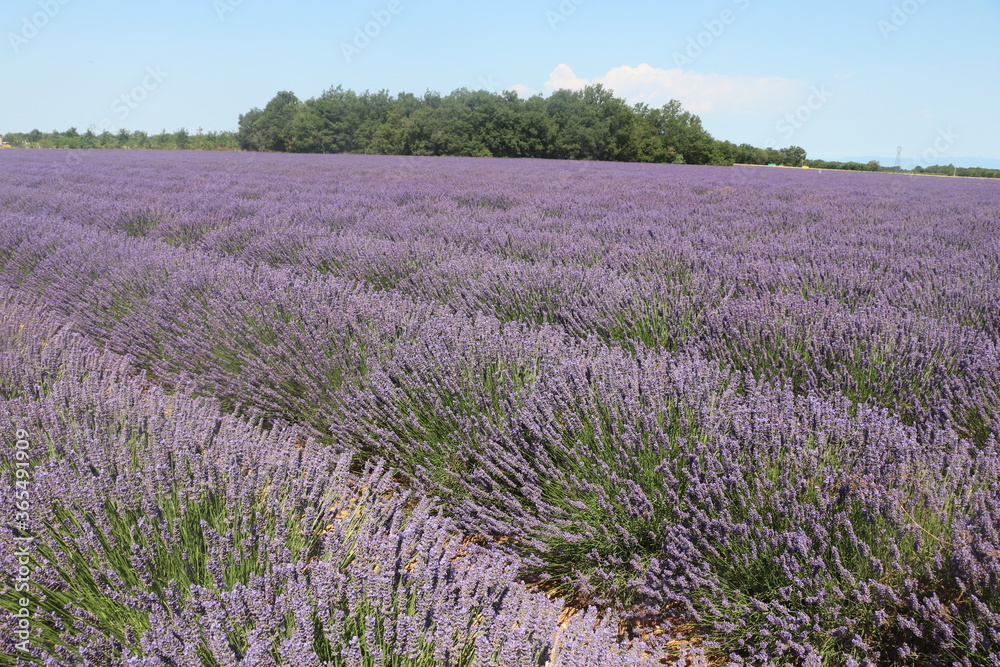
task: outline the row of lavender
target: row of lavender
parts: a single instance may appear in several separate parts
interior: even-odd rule
[[[180,156],[166,166],[140,158],[110,164],[97,175],[42,160],[12,177],[7,209],[46,220],[56,218],[243,260],[251,265],[281,265],[310,277],[322,272],[440,304],[466,314],[486,313],[502,319],[558,324],[577,336],[598,335],[608,340],[698,353],[769,379],[788,378],[798,390],[833,390],[860,402],[874,401],[911,423],[949,424],[980,443],[999,431],[997,342],[1000,338],[998,239],[993,230],[1000,208],[989,184],[881,175],[862,183],[853,175],[786,171],[768,181],[765,170],[700,170],[534,162],[431,161],[414,158],[339,158],[324,160],[255,155],[250,168],[230,169],[232,157]],[[39,198],[37,185],[50,182],[60,186]]]
[[[995,334],[998,326],[993,269],[997,244],[992,228],[999,211],[988,184],[969,182],[959,184],[882,175],[865,184],[846,174],[785,173],[768,180],[761,170],[687,170],[635,167],[631,173],[613,165],[569,166],[560,162],[423,161],[416,157],[402,166],[392,159],[355,157],[310,161],[288,156],[259,156],[234,170],[227,156],[176,156],[168,166],[135,157],[92,170],[64,167],[43,156],[29,156],[7,183],[5,209],[162,239],[171,244],[236,255],[251,262],[302,265],[381,286],[406,286],[408,278],[433,279],[425,270],[442,264],[460,279],[476,277],[451,261],[484,257],[585,268],[618,269],[628,274],[682,276],[697,274],[727,279],[736,296],[778,291],[828,294],[851,305],[886,301],[955,323],[979,323]]]
[[[216,402],[161,390],[120,356],[99,349],[8,290],[0,289],[6,307],[0,317],[0,428],[5,433],[22,432],[30,446],[30,520],[16,532],[33,536],[30,590],[4,596],[0,651],[5,664],[256,665],[413,665],[534,664],[627,665],[642,660],[641,646],[625,652],[618,647],[616,620],[582,613],[563,624],[559,605],[517,583],[519,559],[460,542],[460,533],[434,503],[400,488],[386,468],[371,466],[352,474],[350,456],[318,444],[295,426],[279,425],[266,432],[219,412]],[[0,458],[4,477],[0,495],[5,507],[16,506],[13,447]],[[18,646],[19,608],[29,608],[30,650]],[[0,559],[4,572],[17,572],[21,563],[14,550],[4,549]]]
[[[323,216],[284,223],[274,208],[275,230],[291,239],[297,229],[310,239],[269,257],[237,248],[167,238],[162,201],[107,165],[102,175],[130,195],[117,204],[51,205],[24,188],[12,199],[0,240],[0,279],[45,299],[100,343],[132,356],[162,383],[189,386],[250,414],[293,421],[336,447],[390,460],[416,487],[443,495],[450,514],[465,532],[511,538],[522,570],[559,592],[696,623],[718,652],[749,663],[802,660],[986,663],[997,658],[997,427],[990,409],[997,390],[993,304],[983,298],[998,274],[983,209],[919,229],[920,215],[939,212],[931,200],[915,205],[913,228],[872,229],[879,206],[863,206],[862,185],[809,186],[813,203],[838,193],[867,219],[852,222],[860,266],[876,245],[888,264],[876,289],[840,270],[808,236],[841,223],[829,201],[812,212],[788,213],[794,181],[771,185],[759,201],[739,182],[719,187],[727,172],[656,174],[602,167],[600,183],[581,171],[576,192],[549,165],[482,162],[407,164],[408,173],[432,184],[394,184],[398,164],[359,158],[338,163],[324,184],[372,197],[368,217],[322,230]],[[139,158],[129,169],[165,167],[158,190],[187,189],[195,211],[220,157],[177,166]],[[82,194],[90,180],[48,164],[51,202]],[[942,291],[949,276],[939,256],[966,256],[961,315]],[[284,161],[262,164],[301,185],[332,163]],[[273,177],[248,166],[228,186],[247,201]],[[766,205],[770,196],[776,215],[734,223],[733,210]],[[650,191],[673,187],[673,200],[643,199],[626,178],[640,177]],[[260,220],[216,220],[219,229],[266,229]],[[45,171],[28,164],[15,179],[29,186]],[[777,213],[801,226],[797,240],[782,232]],[[488,190],[520,179],[517,197]],[[462,203],[457,211],[433,196],[434,187]],[[533,239],[537,252],[510,253],[524,239]],[[839,394],[876,403],[858,408]],[[509,229],[507,247],[495,241],[504,225]],[[345,166],[364,172],[355,186]],[[592,203],[574,211],[570,195]],[[741,251],[751,268],[734,271]],[[699,213],[698,198],[718,204]]]

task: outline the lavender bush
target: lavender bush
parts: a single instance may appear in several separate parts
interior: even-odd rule
[[[44,609],[49,656],[113,650],[117,661],[166,661],[154,651],[192,651],[181,662],[313,664],[314,659],[396,665],[401,660],[575,664],[572,660],[638,661],[643,653],[630,635],[658,645],[647,657],[742,664],[1000,665],[1000,462],[998,194],[993,183],[882,174],[598,164],[571,171],[561,162],[325,156],[169,154],[93,155],[85,174],[60,161],[58,152],[21,152],[1,167],[0,280],[6,300],[44,305],[52,331],[14,331],[0,384],[9,426],[34,419],[56,479],[77,503],[48,508],[53,528],[44,558],[63,569],[39,584],[41,597],[84,591],[92,609]],[[604,623],[583,613],[555,640],[559,606],[525,590],[519,579],[582,608],[597,604]],[[176,447],[150,436],[143,419],[179,433]],[[83,463],[122,476],[112,495]],[[128,562],[112,557],[102,541],[135,549]],[[153,420],[153,401],[176,403],[176,412]],[[175,544],[196,545],[200,560],[175,557]],[[405,624],[423,616],[435,643]],[[360,518],[338,525],[335,515],[355,508]],[[432,564],[407,569],[402,552]],[[355,552],[380,565],[358,570]],[[323,492],[358,499],[331,504]],[[634,631],[618,638],[617,618]]]
[[[4,616],[6,657],[47,664],[470,665],[502,660],[510,664],[631,664],[642,659],[640,644],[627,652],[617,648],[615,620],[582,613],[560,626],[561,606],[517,583],[518,559],[467,543],[431,499],[417,499],[394,483],[390,470],[376,466],[352,475],[350,457],[318,445],[293,426],[276,426],[267,433],[232,418],[220,416],[212,402],[164,392],[150,384],[122,357],[103,353],[23,305],[0,317],[0,381],[8,394],[20,383],[20,396],[0,403],[0,426],[10,433],[16,426],[39,436],[35,443],[34,512],[33,647],[31,658],[14,649],[10,615]],[[5,453],[3,498],[13,504],[12,457]],[[17,560],[5,552],[4,566],[14,568]]]
[[[976,653],[979,633],[989,633],[1000,616],[982,613],[979,578],[954,560],[956,543],[973,537],[954,523],[958,517],[989,511],[995,523],[1000,451],[975,449],[952,433],[938,431],[929,442],[881,411],[852,407],[848,401],[806,396],[725,372],[713,364],[646,353],[636,357],[595,344],[554,359],[552,334],[501,331],[509,346],[497,349],[487,323],[477,321],[458,337],[430,336],[415,351],[401,352],[394,366],[372,373],[372,393],[355,398],[341,422],[346,432],[380,441],[428,488],[446,494],[466,528],[514,538],[532,558],[527,568],[566,594],[624,604],[652,615],[675,607],[694,619],[728,651],[791,659],[835,651],[858,658],[890,655],[902,641],[913,647],[914,660],[957,660]],[[908,592],[873,600],[869,589]],[[964,617],[971,627],[954,632],[952,617]]]

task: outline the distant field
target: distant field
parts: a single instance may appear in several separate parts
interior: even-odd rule
[[[0,651],[4,664],[349,665],[1000,665],[1000,182],[819,170],[483,159],[180,152],[24,151],[0,153],[0,495],[5,513]]]

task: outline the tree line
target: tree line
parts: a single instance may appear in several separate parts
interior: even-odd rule
[[[804,165],[812,168],[893,173],[902,173],[987,178],[1000,178],[1000,170],[977,167],[968,168],[956,167],[952,164],[944,165],[934,165],[926,167],[915,166],[911,169],[907,170],[897,166],[888,167],[882,166],[876,159],[865,163],[854,161],[842,162],[818,160],[805,160]]]
[[[447,95],[429,91],[422,96],[404,92],[392,97],[387,91],[355,93],[338,85],[305,102],[289,91],[278,92],[262,109],[256,107],[239,116],[237,131],[189,133],[186,129],[156,134],[127,130],[79,133],[75,127],[66,131],[10,133],[4,137],[12,146],[34,148],[228,150],[319,153],[361,153],[394,155],[520,157],[713,165],[749,164],[892,172],[904,169],[883,167],[877,162],[837,162],[807,159],[806,150],[795,145],[784,148],[760,147],[715,139],[703,126],[700,118],[672,100],[658,109],[641,103],[631,106],[598,83],[579,90],[559,90],[546,97],[539,95],[521,99],[514,91],[494,92],[461,88]],[[908,172],[998,178],[1000,170],[946,166],[916,167]]]
[[[1000,169],[991,169],[979,167],[964,168],[962,167],[955,167],[951,164],[947,165],[936,165],[925,167],[916,166],[910,172],[918,174],[941,175],[950,175],[964,177],[993,178],[1000,178]],[[891,168],[884,168],[883,171],[900,171],[902,170]]]
[[[116,132],[105,131],[98,134],[90,130],[80,133],[74,126],[65,131],[54,130],[48,134],[35,129],[27,133],[15,132],[4,134],[4,141],[10,143],[12,147],[25,148],[115,149],[160,149],[183,150],[240,150],[236,132],[232,131],[214,132],[205,132],[199,128],[193,135],[183,128],[174,132],[162,131],[158,134],[123,129]]]
[[[807,155],[804,149],[794,146],[783,149],[761,148],[718,140],[705,130],[699,117],[683,109],[679,101],[673,100],[658,109],[644,104],[630,105],[599,84],[575,91],[559,90],[546,97],[537,95],[524,99],[511,90],[498,93],[461,88],[445,96],[430,91],[419,97],[409,92],[391,96],[387,91],[356,93],[338,86],[303,102],[293,92],[281,91],[262,108],[254,108],[239,117],[238,142],[243,150],[320,153],[358,153],[442,156],[524,157],[587,160],[728,165],[738,163],[801,166]]]

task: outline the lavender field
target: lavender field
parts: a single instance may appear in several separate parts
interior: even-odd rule
[[[1000,665],[1000,182],[809,170],[483,159],[179,152],[17,151],[0,155],[0,497],[5,508],[0,651],[3,664],[385,666],[544,665]]]

